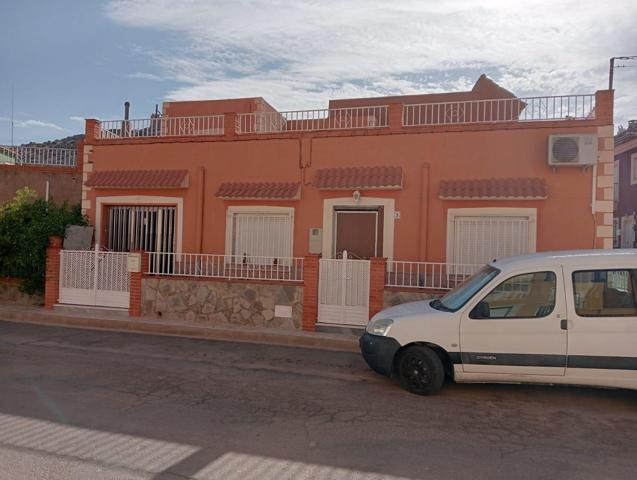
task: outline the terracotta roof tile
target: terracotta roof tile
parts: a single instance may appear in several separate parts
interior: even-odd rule
[[[330,168],[320,169],[315,173],[313,184],[316,188],[325,190],[354,189],[402,189],[403,185],[403,172],[401,167],[395,166],[376,166],[372,167],[360,167]]]
[[[94,172],[87,180],[86,185],[92,187],[121,188],[187,188],[189,177],[187,170],[119,170],[115,171],[102,171]]]
[[[227,199],[254,199],[277,200],[296,200],[300,198],[300,182],[229,182],[221,184],[216,194],[217,197]]]
[[[490,179],[466,180],[442,180],[439,189],[439,198],[447,200],[458,200],[471,199],[475,200],[500,199],[546,199],[548,196],[548,188],[545,181],[540,178],[492,178]]]

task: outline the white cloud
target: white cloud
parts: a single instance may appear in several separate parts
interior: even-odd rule
[[[64,128],[54,123],[41,121],[34,119],[21,120],[15,119],[14,122],[14,126],[17,128],[31,128],[48,129],[60,131],[64,131]],[[0,117],[0,121],[5,122],[9,122],[12,120],[7,117]]]
[[[603,4],[596,0],[528,0],[521,2],[498,0],[447,0],[443,1],[397,0],[392,2],[365,0],[324,0],[320,2],[248,0],[192,0],[179,2],[174,0],[113,0],[106,7],[107,14],[118,23],[137,28],[147,28],[173,35],[181,40],[167,51],[138,46],[138,50],[150,55],[161,74],[183,84],[167,94],[170,99],[193,99],[262,96],[281,109],[323,107],[329,98],[467,89],[482,71],[518,95],[585,93],[606,88],[609,57],[624,53],[629,46],[637,45],[637,30],[633,27],[637,13],[637,1],[619,0]],[[637,69],[627,69],[616,73],[617,118],[621,122],[630,116],[637,117],[636,99],[628,100],[628,94],[637,90]]]
[[[128,76],[129,78],[145,80],[158,81],[164,81],[165,79],[158,75],[152,73],[142,72],[136,72],[129,75]]]
[[[70,115],[69,120],[77,122],[85,122],[85,118],[80,116],[71,116]]]

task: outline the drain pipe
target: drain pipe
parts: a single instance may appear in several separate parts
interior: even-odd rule
[[[598,168],[597,164],[594,164],[592,170],[592,191],[591,206],[591,210],[593,222],[593,243],[592,248],[595,248],[596,238],[596,205],[597,183],[597,168]]]
[[[45,201],[49,202],[50,184],[50,183],[48,179],[46,180],[45,189]]]

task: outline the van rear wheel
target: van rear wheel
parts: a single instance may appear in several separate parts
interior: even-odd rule
[[[444,381],[445,373],[443,365],[437,354],[430,348],[419,346],[407,347],[399,356],[397,368],[398,378],[401,386],[412,393],[420,395],[431,395],[437,393],[443,385]]]

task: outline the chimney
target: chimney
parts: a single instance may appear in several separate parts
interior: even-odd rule
[[[130,102],[126,101],[124,104],[124,120],[129,120],[129,114],[130,106]]]
[[[637,120],[629,120],[627,130],[633,132],[637,132]]]

